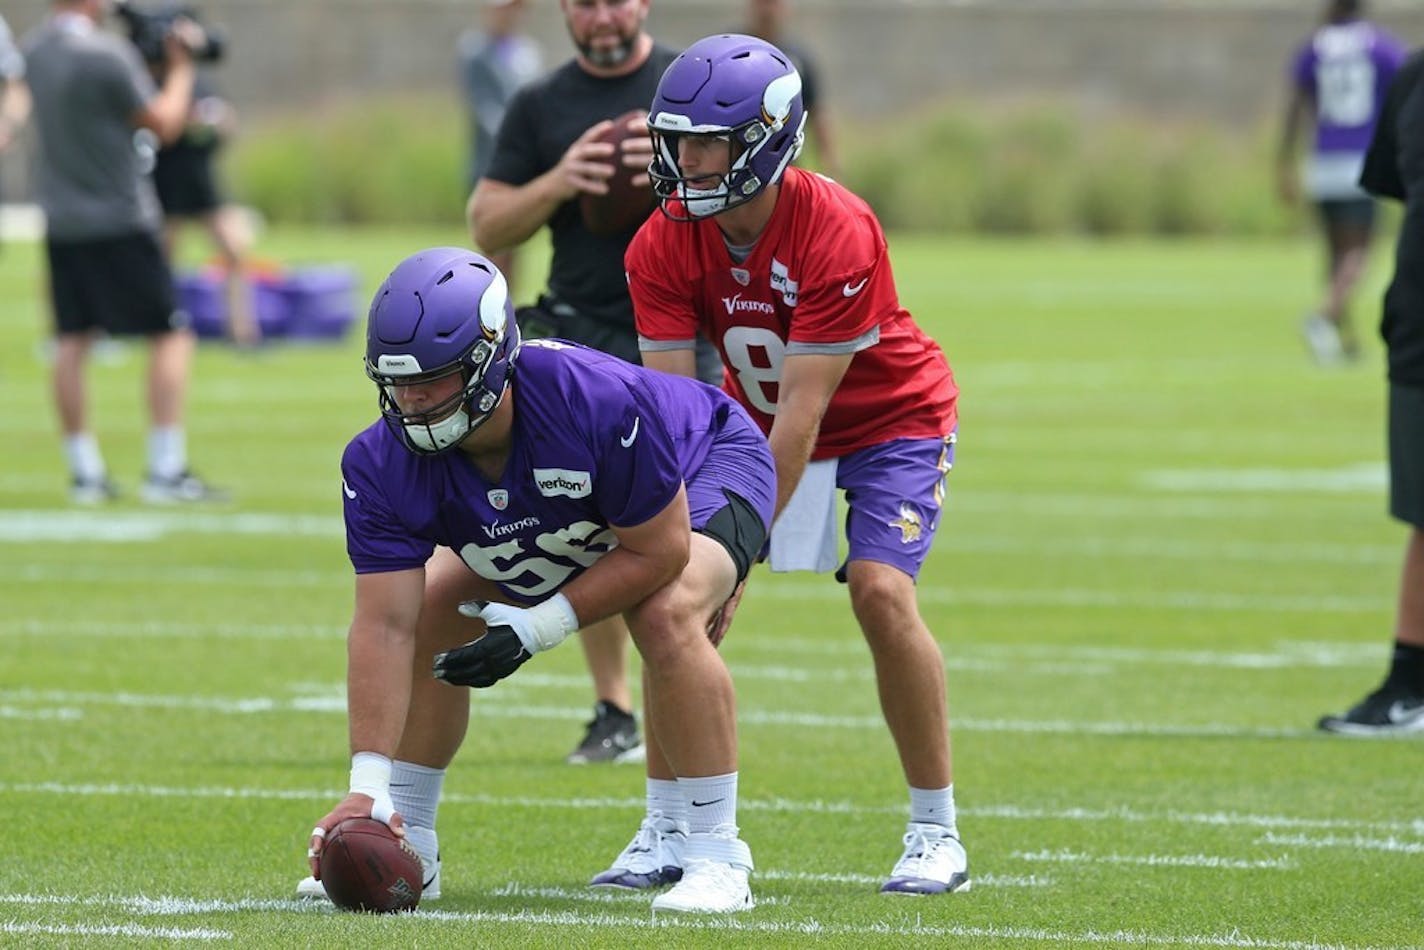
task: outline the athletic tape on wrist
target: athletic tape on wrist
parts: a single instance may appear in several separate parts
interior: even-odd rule
[[[389,799],[390,795],[389,790],[392,763],[391,759],[381,754],[369,752],[357,752],[352,758],[349,789],[350,793],[362,794],[376,800]]]
[[[568,599],[562,593],[558,593],[529,609],[530,633],[535,642],[528,645],[532,652],[540,652],[556,646],[579,628],[578,619]]]

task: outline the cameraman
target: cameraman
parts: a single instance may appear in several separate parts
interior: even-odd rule
[[[191,103],[194,72],[190,50],[202,45],[202,31],[190,21],[179,21],[165,41],[168,69],[161,89],[155,86],[137,51],[127,42],[97,28],[110,7],[110,0],[53,0],[51,16],[28,36],[24,45],[41,153],[39,196],[47,221],[47,251],[57,347],[53,372],[53,390],[71,476],[71,501],[97,505],[117,496],[86,413],[85,371],[93,341],[102,331],[117,336],[143,336],[149,340],[147,474],[140,493],[146,502],[167,503],[213,499],[215,492],[188,470],[183,415],[195,341],[184,314],[176,308],[172,277],[159,244],[159,207],[135,146],[135,133],[144,128],[166,142],[182,133]]]

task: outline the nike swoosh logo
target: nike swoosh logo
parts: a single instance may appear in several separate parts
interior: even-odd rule
[[[1419,717],[1424,711],[1424,703],[1407,703],[1403,701],[1395,701],[1388,710],[1387,717],[1391,723],[1398,724],[1409,722]]]
[[[853,285],[848,282],[843,286],[842,291],[844,297],[852,297],[859,293],[864,287],[868,281],[868,277],[863,279],[857,284]]]
[[[349,488],[344,477],[342,480],[342,488],[347,498],[354,499],[357,497],[357,493]]]
[[[692,807],[706,807],[725,801],[725,798],[720,798],[718,799],[701,802],[694,800],[690,803]]]
[[[634,425],[628,436],[624,437],[620,437],[620,444],[625,448],[631,447],[637,436],[640,422],[640,417],[635,417]]]

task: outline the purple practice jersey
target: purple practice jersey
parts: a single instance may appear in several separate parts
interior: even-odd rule
[[[1327,24],[1316,30],[1295,56],[1292,72],[1295,84],[1314,100],[1316,107],[1315,152],[1320,153],[1346,153],[1362,155],[1368,147],[1387,87],[1407,55],[1407,49],[1399,40],[1372,23],[1358,19],[1341,23]]]
[[[556,340],[530,340],[520,350],[509,394],[514,410],[509,458],[499,481],[488,481],[461,450],[419,456],[405,448],[383,420],[367,428],[350,441],[341,460],[348,553],[357,574],[422,568],[438,544],[453,549],[471,569],[521,604],[544,600],[617,544],[610,526],[633,527],[650,520],[671,502],[681,486],[710,469],[722,483],[751,500],[769,522],[775,488],[769,448],[744,410],[720,390],[690,378],[652,372],[594,350]],[[724,502],[692,500],[693,527],[700,527]]]

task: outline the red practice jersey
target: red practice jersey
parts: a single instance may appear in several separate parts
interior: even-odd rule
[[[775,211],[745,263],[734,263],[714,218],[687,223],[652,214],[631,243],[624,258],[637,326],[644,350],[690,347],[698,330],[717,345],[727,370],[727,387],[769,434],[776,409],[784,357],[804,353],[855,354],[823,417],[812,460],[843,456],[855,450],[900,438],[940,438],[955,427],[957,388],[944,353],[899,303],[883,231],[868,204],[841,186],[822,176],[793,167],[786,170]]]

